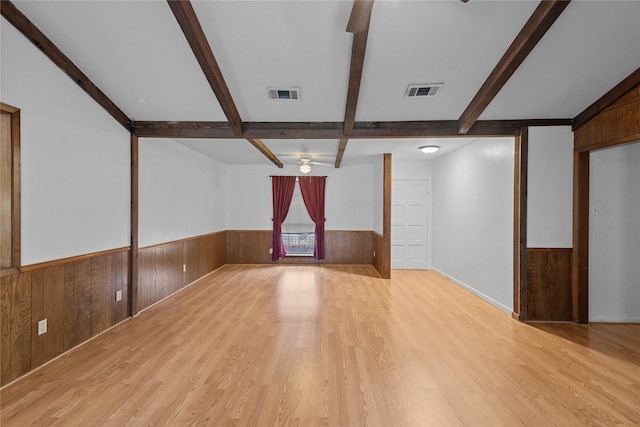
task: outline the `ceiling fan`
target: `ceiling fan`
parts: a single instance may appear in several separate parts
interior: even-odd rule
[[[300,172],[307,174],[311,171],[311,165],[326,166],[332,166],[332,164],[328,163],[313,161],[312,161],[310,157],[301,157],[298,163],[300,165],[299,168]]]

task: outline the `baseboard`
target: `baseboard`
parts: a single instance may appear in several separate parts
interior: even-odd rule
[[[513,311],[513,307],[508,307],[485,294],[477,290],[461,281],[434,267],[431,267],[431,270],[441,275],[454,283],[459,286],[475,295],[490,304],[509,315],[512,315]]]
[[[589,324],[596,323],[640,323],[640,318],[628,317],[593,317],[589,316]]]

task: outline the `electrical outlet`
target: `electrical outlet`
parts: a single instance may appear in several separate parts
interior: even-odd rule
[[[183,272],[186,272],[187,270],[187,265],[185,264],[183,264]]]
[[[122,290],[117,290],[115,296],[115,301],[118,302],[122,300]]]
[[[273,254],[273,248],[269,248],[269,254]]]
[[[47,319],[44,319],[38,322],[38,335],[41,335],[47,332]]]

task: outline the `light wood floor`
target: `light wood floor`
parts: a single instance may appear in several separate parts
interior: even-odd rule
[[[1,391],[1,427],[31,425],[205,425],[218,426],[237,425],[452,426],[640,425],[640,325],[618,325],[522,324],[430,271],[394,271],[391,281],[379,279],[371,267],[228,266],[7,387]]]

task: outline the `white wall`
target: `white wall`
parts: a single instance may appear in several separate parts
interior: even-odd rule
[[[433,160],[432,193],[432,267],[487,301],[510,314],[513,309],[513,230],[514,142],[512,138],[492,138],[473,143],[458,150]]]
[[[573,166],[573,134],[570,126],[560,126],[556,127],[529,127],[528,201],[527,234],[527,246],[531,248],[572,248]]]
[[[156,139],[140,138],[139,143],[139,246],[142,247],[225,230],[225,165],[211,158],[169,139]]]
[[[0,101],[21,109],[21,226],[22,265],[26,265],[105,250],[129,246],[130,168],[130,134],[47,58],[6,21],[1,19],[1,64]]]
[[[325,230],[373,230],[373,165],[347,165],[339,168],[314,166],[311,175],[327,175],[325,209],[326,221]],[[230,230],[270,230],[272,226],[272,196],[270,175],[301,175],[296,167],[290,166],[280,169],[270,166],[242,165],[227,165],[226,227]]]
[[[591,153],[590,166],[590,198],[591,210],[590,214],[589,281],[589,322],[640,322],[640,142],[635,144],[617,147]]]

